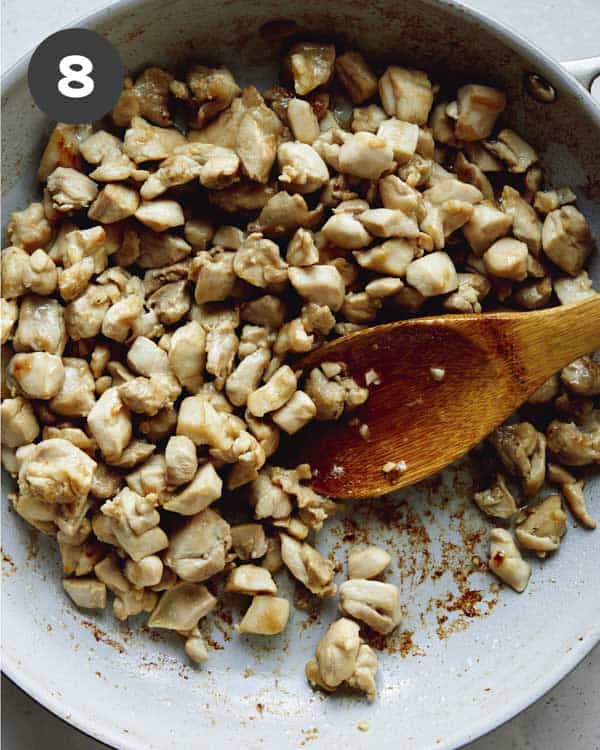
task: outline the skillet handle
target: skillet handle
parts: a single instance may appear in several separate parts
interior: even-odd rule
[[[597,77],[600,77],[600,56],[588,58],[571,60],[562,62],[563,67],[585,88],[591,92],[592,85]]]

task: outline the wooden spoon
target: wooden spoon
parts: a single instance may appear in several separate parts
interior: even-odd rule
[[[449,315],[403,321],[365,329],[336,340],[304,357],[297,366],[306,372],[325,361],[346,363],[349,373],[363,386],[366,372],[374,370],[380,382],[369,387],[370,395],[365,404],[336,422],[313,422],[294,442],[294,463],[308,461],[314,472],[313,488],[325,494],[342,499],[374,497],[416,482],[440,470],[476,445],[533,394],[551,375],[580,356],[600,348],[600,294],[583,303],[532,312]],[[383,472],[385,464],[405,462],[406,470]],[[359,424],[367,424],[371,435],[366,441],[359,434]]]

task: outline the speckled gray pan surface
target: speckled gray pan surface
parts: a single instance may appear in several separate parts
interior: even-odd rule
[[[597,535],[571,526],[559,555],[534,567],[531,584],[522,596],[502,588],[477,563],[485,554],[486,524],[469,503],[471,480],[466,466],[389,499],[352,508],[318,540],[321,551],[336,547],[342,560],[344,538],[369,539],[391,550],[404,601],[404,623],[381,656],[381,692],[373,706],[347,693],[328,698],[309,689],[303,675],[304,664],[333,614],[334,603],[327,603],[320,614],[297,610],[283,636],[268,641],[235,635],[227,621],[238,619],[239,608],[227,601],[215,616],[211,634],[215,649],[208,664],[198,670],[185,663],[179,643],[139,628],[135,622],[120,626],[110,615],[86,616],[71,607],[62,594],[57,556],[47,540],[33,535],[3,504],[3,550],[10,560],[3,568],[3,667],[22,687],[60,716],[113,746],[148,750],[210,746],[221,748],[298,747],[306,740],[333,747],[442,749],[454,748],[500,724],[541,695],[573,667],[600,637],[600,585]],[[458,76],[497,83],[508,91],[511,123],[540,148],[549,177],[558,184],[574,184],[598,234],[600,227],[600,114],[583,91],[554,64],[505,31],[447,3],[392,0],[293,3],[282,0],[160,1],[119,3],[85,21],[118,44],[126,66],[134,69],[150,62],[171,65],[189,55],[230,62],[241,81],[268,81],[278,50],[267,50],[256,30],[273,18],[292,18],[308,29],[358,42],[370,56],[426,66],[434,76],[451,70]],[[3,96],[4,212],[23,205],[34,192],[34,168],[49,125],[31,103],[21,69],[10,76]],[[533,70],[546,76],[559,93],[554,105],[539,105],[522,93],[522,73]],[[600,482],[597,477],[587,488],[593,507],[600,504]],[[600,284],[600,264],[597,257],[592,274]],[[356,731],[360,722],[369,723],[366,734]]]

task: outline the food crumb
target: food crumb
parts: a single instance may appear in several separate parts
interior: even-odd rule
[[[363,440],[368,441],[370,437],[370,430],[369,426],[365,423],[362,423],[359,428],[359,434],[360,436]]]
[[[438,367],[430,367],[430,373],[433,379],[439,382],[444,379],[445,375],[445,369]]]
[[[341,373],[343,368],[340,363],[328,362],[323,362],[321,365],[321,369],[325,375],[329,378],[333,378]]]
[[[361,721],[357,726],[358,730],[362,732],[366,732],[368,731],[370,727],[369,723],[365,721]]]
[[[365,382],[368,387],[372,385],[380,385],[381,381],[380,377],[376,371],[371,368],[365,374]]]
[[[344,467],[340,466],[341,465],[334,464],[331,470],[331,472],[332,476],[336,477],[340,477],[344,475],[345,471]]]
[[[387,474],[396,473],[404,473],[407,469],[407,465],[405,461],[402,460],[397,462],[387,462],[383,465],[382,469],[383,473]]]

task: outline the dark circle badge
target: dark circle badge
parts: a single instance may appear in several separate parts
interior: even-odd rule
[[[28,81],[31,94],[37,106],[52,119],[67,123],[78,123],[91,122],[100,118],[110,111],[116,102],[122,89],[124,72],[120,57],[114,46],[100,34],[83,28],[74,28],[60,31],[46,38],[36,49],[31,59],[28,70]]]

